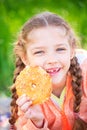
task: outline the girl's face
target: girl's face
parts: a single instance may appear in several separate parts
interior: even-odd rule
[[[59,86],[65,85],[66,77],[68,71],[70,66],[70,59],[71,59],[73,55],[73,51],[70,46],[68,40],[68,36],[65,35],[65,30],[60,28],[49,26],[51,27],[45,27],[33,30],[33,31],[29,33],[28,38],[29,44],[27,44],[27,60],[26,64],[29,64],[31,66],[40,66],[49,73],[52,78],[53,87],[53,91],[56,91]]]

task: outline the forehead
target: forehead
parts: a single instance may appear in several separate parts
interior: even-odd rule
[[[34,38],[38,38],[42,36],[43,34],[43,37],[46,36],[44,37],[48,36],[49,38],[49,34],[51,36],[52,34],[52,36],[56,35],[54,36],[66,36],[66,29],[64,27],[56,26],[58,27],[54,26],[45,26],[47,27],[42,27],[35,29],[34,29],[29,33],[27,38],[30,39],[34,40],[32,39]],[[53,34],[54,34],[54,35],[53,35]]]
[[[51,26],[47,26],[49,27],[44,27],[32,30],[29,34],[28,37],[28,41],[26,46],[32,48],[33,48],[37,47],[35,48],[40,47],[49,47],[47,48],[51,47],[64,46],[69,46],[68,37],[67,39],[66,30],[64,28],[60,28],[59,26],[59,28]]]

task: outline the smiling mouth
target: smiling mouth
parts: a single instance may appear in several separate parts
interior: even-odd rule
[[[52,76],[56,74],[60,71],[61,68],[50,68],[52,69],[47,69],[46,72],[50,74]]]

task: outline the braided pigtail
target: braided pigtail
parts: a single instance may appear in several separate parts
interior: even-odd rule
[[[11,114],[12,112],[11,117],[9,120],[10,123],[12,128],[10,129],[14,130],[14,124],[18,116],[17,115],[18,109],[18,105],[17,107],[16,101],[18,97],[16,91],[15,84],[12,86],[11,92],[12,90],[12,96],[11,109]],[[14,84],[16,80],[16,78],[19,74],[21,71],[21,69],[22,71],[25,66],[21,60],[20,58],[17,58],[16,64],[16,68],[14,74],[13,82]]]
[[[15,47],[16,59],[16,68],[14,72],[13,83],[14,83],[11,89],[12,95],[12,100],[10,106],[11,104],[11,116],[9,120],[9,122],[11,125],[10,130],[15,130],[15,125],[14,125],[18,117],[17,113],[18,111],[18,107],[16,103],[16,101],[18,97],[17,92],[16,94],[15,82],[17,77],[24,68],[25,66],[20,57],[19,57],[21,53],[22,55],[23,49],[22,51],[23,47],[23,46],[19,44],[21,43],[18,42]]]
[[[73,109],[75,113],[78,113],[80,108],[81,99],[82,95],[81,91],[82,79],[82,72],[80,68],[79,64],[76,57],[75,57],[71,60],[71,64],[70,69],[69,69],[72,76],[72,89],[75,97]],[[80,117],[76,116],[75,119],[74,125],[72,130],[86,130],[87,128],[87,123],[83,121]]]
[[[79,64],[76,57],[74,57],[71,61],[71,65],[69,70],[71,74],[72,78],[72,84],[71,82],[72,86],[73,93],[75,97],[74,104],[73,108],[74,112],[78,113],[79,111],[81,100],[81,94],[82,96],[81,92],[82,78],[82,72],[80,68]]]

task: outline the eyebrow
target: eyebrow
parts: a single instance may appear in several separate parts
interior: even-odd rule
[[[31,46],[32,51],[33,50],[44,49],[45,49],[45,46],[33,46],[35,47]],[[54,48],[55,47],[67,47],[67,44],[61,43],[59,44],[55,44]]]
[[[32,49],[41,49],[46,47],[42,46],[40,47],[35,47],[33,48],[32,46]]]
[[[62,46],[67,47],[67,44],[61,43],[59,44],[57,44],[56,47],[61,47]]]
[[[45,47],[41,46],[43,47],[35,47],[33,48],[32,46],[31,51],[36,51],[42,49],[40,50],[45,49]]]
[[[38,45],[34,46],[32,44],[30,48],[33,49],[38,49],[45,48],[45,46],[43,45]]]

